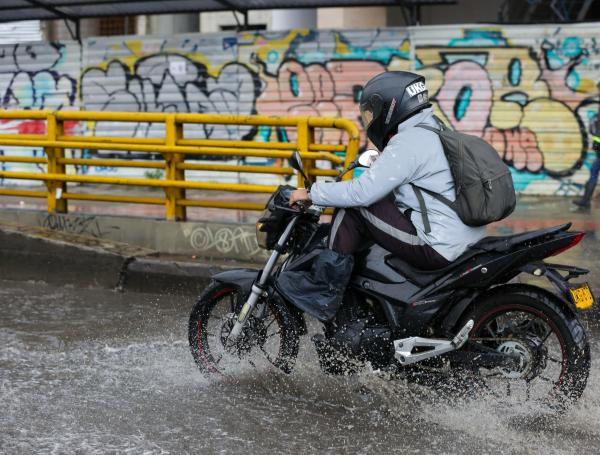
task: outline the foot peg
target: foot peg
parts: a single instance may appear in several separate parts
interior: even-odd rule
[[[470,332],[474,324],[474,320],[469,320],[452,340],[436,339],[417,337],[411,337],[394,341],[395,357],[402,365],[407,365],[415,363],[461,348],[467,340]],[[413,352],[417,347],[417,352]]]

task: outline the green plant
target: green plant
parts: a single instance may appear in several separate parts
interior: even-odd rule
[[[148,179],[154,179],[158,180],[163,178],[164,174],[164,171],[160,169],[154,169],[152,170],[148,170],[144,172],[144,177]]]

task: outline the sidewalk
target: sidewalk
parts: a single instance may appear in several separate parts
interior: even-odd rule
[[[490,235],[500,235],[559,224],[571,221],[576,229],[584,230],[588,232],[600,230],[600,194],[593,203],[592,210],[580,210],[570,202],[572,198],[552,196],[519,196],[515,212],[507,219],[489,226]],[[165,212],[164,206],[86,201],[69,201],[69,213],[78,213],[92,215],[131,216],[164,220]],[[254,224],[260,215],[259,211],[232,210],[194,207],[188,207],[188,221],[205,221],[243,223]],[[139,195],[161,197],[163,190],[152,188],[126,188],[115,186],[98,186],[86,185],[74,187],[75,191],[85,193],[125,194],[131,196]],[[203,199],[233,199],[243,202],[267,202],[269,194],[235,193],[216,191],[189,191],[189,195],[194,198]],[[4,208],[37,210],[45,211],[47,206],[44,199],[27,198],[0,196],[0,210]]]
[[[504,235],[512,233],[552,226],[568,222],[573,222],[573,229],[581,230],[590,233],[600,231],[600,197],[592,201],[592,208],[588,210],[581,209],[571,203],[571,198],[564,197],[530,196],[523,196],[518,198],[518,202],[514,213],[506,219],[489,226],[490,235]]]

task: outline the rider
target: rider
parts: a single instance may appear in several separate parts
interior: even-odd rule
[[[311,201],[316,205],[338,207],[332,221],[329,239],[329,249],[320,254],[309,272],[282,271],[276,284],[282,294],[308,313],[324,321],[332,319],[341,304],[344,290],[348,283],[353,268],[353,254],[372,241],[419,269],[428,270],[443,268],[463,253],[467,247],[485,236],[485,227],[467,227],[452,209],[424,192],[421,196],[426,199],[430,229],[424,229],[418,197],[410,183],[439,194],[451,200],[455,199],[454,181],[438,135],[416,125],[423,124],[435,127],[439,126],[433,114],[424,77],[410,72],[396,71],[383,73],[371,79],[364,87],[360,101],[360,109],[363,125],[370,140],[381,152],[376,161],[357,178],[336,183],[328,182],[316,182],[310,190],[298,189],[291,194],[290,205],[300,201]]]

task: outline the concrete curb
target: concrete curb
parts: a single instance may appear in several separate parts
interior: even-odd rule
[[[135,257],[127,265],[123,275],[123,280],[120,284],[120,289],[128,291],[141,292],[148,292],[166,294],[172,294],[199,295],[210,281],[211,276],[229,267],[212,265],[208,263],[193,263],[146,257]]]
[[[61,286],[96,287],[136,292],[147,292],[169,294],[198,295],[210,280],[211,275],[223,270],[235,267],[237,263],[219,264],[208,262],[189,262],[159,258],[157,251],[132,246],[124,243],[55,231],[43,228],[0,222],[0,278],[20,281],[37,280]]]

